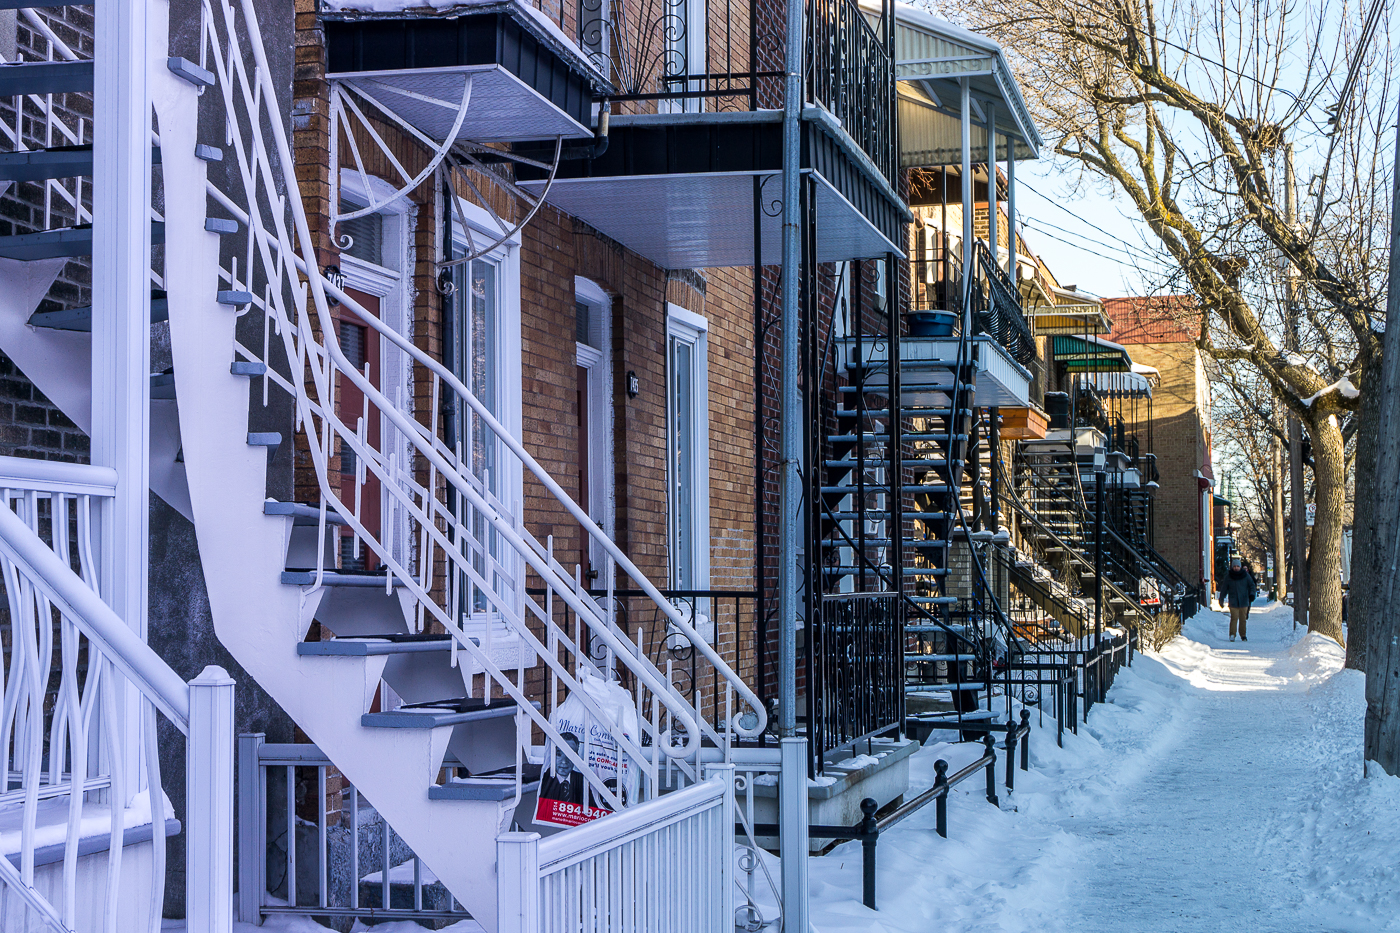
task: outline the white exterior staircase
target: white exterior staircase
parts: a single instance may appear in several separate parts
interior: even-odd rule
[[[762,733],[767,717],[756,695],[453,375],[326,282],[317,269],[285,128],[250,0],[205,0],[199,63],[169,57],[168,3],[149,0],[148,78],[160,154],[165,260],[153,274],[165,294],[174,372],[152,377],[151,488],[194,522],[217,636],[253,679],[271,695],[483,926],[497,928],[496,841],[539,772],[542,735],[546,755],[566,754],[583,774],[595,804],[614,809],[663,798],[663,775],[679,770],[690,784],[700,780],[702,761],[726,760],[731,738]],[[329,324],[328,296],[411,357],[433,383],[433,420],[447,394],[500,437],[509,456],[551,494],[608,556],[607,582],[620,570],[652,597],[670,632],[689,638],[710,667],[698,707],[689,704],[616,621],[609,601],[590,598],[577,573],[554,560],[548,528],[537,538],[468,463],[350,367]],[[82,428],[90,421],[90,337],[71,313],[29,320],[64,259],[0,260],[0,347]],[[576,688],[587,671],[624,683],[636,704],[637,734],[613,736],[641,776],[633,800],[605,785],[551,725],[551,712],[572,692],[603,722],[609,714]],[[360,494],[344,502],[335,456],[349,448],[357,453],[360,493],[371,474],[410,520],[410,548],[379,541],[361,518]],[[362,425],[343,424],[334,405],[337,380],[353,382],[385,416],[386,431],[409,440],[412,463],[370,445]],[[320,503],[272,502],[266,495],[268,449],[288,444],[316,470]],[[249,432],[250,408],[279,393],[295,402],[296,434]],[[357,575],[336,570],[338,526],[347,526],[388,572]],[[198,132],[212,95],[231,128],[215,149]],[[209,181],[207,166],[220,158],[236,168],[242,191],[222,191]],[[526,568],[546,596],[525,593]],[[466,594],[486,605],[465,614]]]

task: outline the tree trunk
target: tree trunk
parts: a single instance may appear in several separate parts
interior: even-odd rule
[[[1376,596],[1375,590],[1381,578],[1377,560],[1381,550],[1376,537],[1377,519],[1376,464],[1382,395],[1378,389],[1379,377],[1373,376],[1363,385],[1356,439],[1352,558],[1348,602],[1346,668],[1365,671],[1368,649],[1368,626]],[[1382,359],[1377,358],[1366,369],[1366,373],[1377,374],[1381,372]]]
[[[1316,511],[1309,552],[1309,600],[1308,629],[1346,644],[1341,621],[1341,603],[1342,589],[1339,571],[1344,517],[1346,487],[1344,441],[1335,417],[1319,412],[1307,425],[1312,444],[1314,467]]]

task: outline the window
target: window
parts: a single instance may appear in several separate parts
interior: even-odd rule
[[[707,371],[707,325],[705,319],[671,304],[668,308],[667,355],[669,538],[672,587],[683,590],[706,589],[709,583],[709,548],[708,467],[709,449]]]
[[[520,435],[519,287],[517,243],[507,243],[485,255],[451,267],[453,284],[450,353],[453,372],[499,424],[515,438]],[[457,498],[458,519],[469,532],[470,541],[462,541],[479,579],[458,581],[461,611],[482,625],[504,605],[513,605],[523,564],[511,548],[491,529],[484,515],[462,496]],[[463,403],[456,410],[448,443],[458,452],[481,488],[510,514],[519,511],[522,493],[521,463],[481,415]],[[470,205],[462,205],[469,212],[467,218],[453,217],[454,253],[459,256],[467,249],[463,223],[472,227],[475,236],[489,235],[489,216]]]

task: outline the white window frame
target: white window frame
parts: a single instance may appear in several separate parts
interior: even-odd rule
[[[704,317],[667,302],[667,338],[665,347],[667,432],[666,436],[668,517],[667,534],[670,579],[673,588],[679,588],[677,564],[673,465],[675,461],[673,403],[672,341],[682,341],[694,347],[695,383],[692,389],[692,422],[697,436],[692,445],[693,449],[705,451],[695,464],[695,492],[690,519],[693,535],[692,552],[695,556],[694,579],[687,589],[705,590],[710,587],[710,489],[709,476],[710,442],[708,388],[708,322]]]
[[[609,539],[615,538],[615,482],[613,388],[611,343],[611,298],[595,283],[585,278],[575,277],[575,301],[589,306],[591,321],[597,322],[594,334],[598,347],[576,342],[576,365],[588,370],[589,437],[588,441],[589,503],[579,503],[602,529]],[[596,542],[590,545],[590,562],[595,569],[601,569],[606,562],[606,555]]]
[[[497,267],[497,375],[495,387],[496,405],[495,417],[518,443],[522,438],[522,416],[520,235],[518,231],[481,258]],[[454,203],[462,210],[458,214],[454,206],[453,229],[453,248],[464,252],[470,248],[464,225],[470,227],[475,242],[491,241],[500,236],[500,230],[490,212],[458,198]],[[520,513],[523,509],[523,463],[498,439],[500,454],[496,460],[500,466],[494,476],[499,484],[497,496],[509,511]],[[518,585],[522,583],[525,569],[523,560],[510,553],[503,553],[501,560]],[[487,624],[496,613],[488,613],[488,619],[477,620],[477,624]]]
[[[413,340],[408,270],[413,268],[414,255],[412,234],[416,221],[416,208],[404,198],[392,202],[376,213],[384,218],[384,256],[392,265],[377,265],[342,252],[339,260],[346,287],[380,298],[379,319],[408,340]],[[408,354],[380,336],[381,383],[385,396],[408,417],[413,418],[413,368]],[[389,534],[393,557],[401,566],[411,567],[409,515],[389,494],[388,490],[381,487],[381,535]],[[362,205],[392,195],[394,188],[382,179],[362,176],[357,172],[342,168],[339,196]],[[412,446],[385,414],[381,413],[381,437],[386,445],[392,441],[393,447],[385,451],[396,454],[395,462],[411,471]]]

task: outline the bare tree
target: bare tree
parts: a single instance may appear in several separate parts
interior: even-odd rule
[[[1151,230],[1163,255],[1179,270],[1203,312],[1194,323],[1200,348],[1225,365],[1243,365],[1305,427],[1314,460],[1316,518],[1312,533],[1309,628],[1343,642],[1339,568],[1347,468],[1345,432],[1381,350],[1378,333],[1388,224],[1382,128],[1388,121],[1388,46],[1364,42],[1368,30],[1330,0],[1228,0],[1027,0],[1010,6],[991,0],[962,0],[949,13],[1001,41],[1055,150],[1126,198]],[[1290,147],[1304,164],[1306,217],[1300,217],[1284,182]]]

